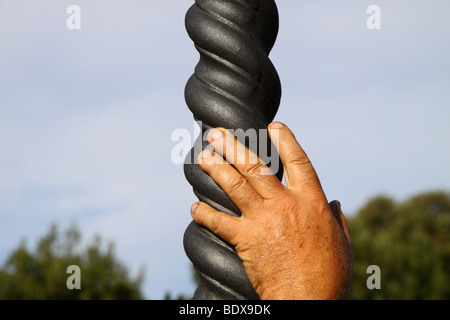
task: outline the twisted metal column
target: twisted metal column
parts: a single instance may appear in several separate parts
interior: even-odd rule
[[[265,129],[274,118],[279,106],[281,95],[281,87],[278,75],[268,56],[275,42],[278,31],[278,11],[274,0],[197,0],[187,13],[186,20],[186,29],[201,57],[193,75],[188,81],[185,92],[186,102],[202,129],[195,146],[187,157],[184,169],[186,177],[200,201],[207,203],[216,209],[234,216],[241,216],[240,211],[213,180],[199,167],[196,160],[199,154],[209,144],[202,138],[206,131],[214,127],[223,127],[229,129],[256,130]],[[201,277],[200,284],[194,295],[194,299],[259,299],[247,277],[242,262],[232,246],[197,224],[193,221],[187,229],[184,238],[185,251]],[[260,139],[266,139],[262,143],[272,144],[266,135],[259,135],[257,145],[251,145],[241,140],[254,152],[258,154]],[[276,173],[280,181],[283,173],[280,168]]]

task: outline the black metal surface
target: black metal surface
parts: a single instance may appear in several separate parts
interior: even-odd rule
[[[201,121],[202,130],[194,148],[187,157],[184,169],[186,177],[200,201],[207,203],[218,210],[237,216],[242,215],[234,204],[207,174],[195,163],[199,152],[209,144],[203,140],[203,133],[213,127],[223,127],[229,129],[257,130],[266,128],[274,118],[280,104],[281,88],[279,77],[268,56],[275,42],[278,31],[278,11],[274,0],[197,0],[186,14],[186,29],[201,57],[193,75],[188,81],[185,92],[186,103],[197,121]],[[185,251],[202,278],[193,299],[259,299],[248,279],[241,261],[233,247],[193,221],[187,229],[184,238]],[[246,144],[253,152],[258,153],[258,146]],[[283,175],[281,167],[276,173],[280,181]],[[257,139],[267,139],[264,134]],[[268,147],[272,143],[267,141]]]

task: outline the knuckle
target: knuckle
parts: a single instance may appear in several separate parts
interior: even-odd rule
[[[222,216],[218,211],[210,216],[209,227],[213,232],[217,232],[221,226],[222,224],[222,220],[223,220]]]
[[[247,186],[247,180],[243,178],[239,178],[241,179],[230,179],[228,182],[229,189],[231,193],[237,193],[242,192],[241,190]]]
[[[312,164],[308,157],[302,152],[300,151],[294,151],[290,153],[286,159],[286,161],[285,165],[290,166],[311,166],[312,168]]]
[[[260,161],[256,162],[258,163],[250,163],[246,164],[245,169],[246,175],[251,176],[255,176],[260,174],[262,169],[264,166],[264,164]]]

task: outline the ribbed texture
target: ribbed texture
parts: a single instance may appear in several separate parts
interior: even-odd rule
[[[268,56],[275,42],[278,31],[278,11],[274,0],[198,0],[189,10],[186,17],[186,29],[201,57],[193,75],[188,81],[185,92],[186,103],[197,121],[202,121],[202,133],[186,159],[185,174],[196,195],[200,200],[225,213],[236,216],[242,215],[234,204],[207,174],[195,163],[200,151],[207,147],[208,143],[202,140],[203,133],[214,127],[223,127],[229,129],[257,130],[266,128],[273,120],[280,104],[281,88],[279,77]],[[241,261],[233,247],[193,221],[186,231],[184,238],[185,251],[202,278],[193,299],[259,299],[248,279]],[[281,167],[276,173],[280,181],[283,173]],[[258,147],[246,145],[254,152],[258,154]],[[271,141],[262,141],[271,150]],[[260,139],[268,139],[263,134]]]

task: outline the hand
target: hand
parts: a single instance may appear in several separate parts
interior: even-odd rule
[[[272,123],[269,127],[269,133],[284,166],[287,188],[282,184],[259,158],[247,149],[227,130],[220,128],[211,131],[208,136],[208,141],[215,151],[205,150],[199,157],[199,162],[202,169],[210,175],[236,205],[243,214],[239,219],[218,211],[204,203],[197,203],[192,206],[191,211],[193,219],[234,246],[244,265],[248,278],[261,299],[281,299],[285,300],[302,299],[344,299],[350,286],[353,263],[352,241],[349,228],[338,201],[328,203],[313,166],[289,129],[281,123]]]

